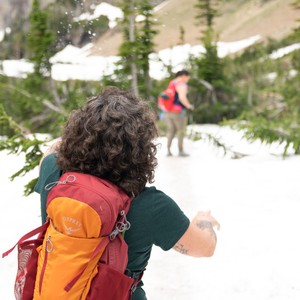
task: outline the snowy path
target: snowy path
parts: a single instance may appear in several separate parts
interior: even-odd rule
[[[149,300],[196,300],[200,299],[211,300],[300,300],[300,245],[299,241],[300,217],[300,192],[298,175],[300,164],[300,156],[292,156],[284,159],[270,154],[273,150],[261,145],[249,145],[244,142],[237,144],[237,149],[246,150],[253,154],[237,161],[224,156],[210,144],[202,141],[194,142],[186,140],[186,151],[192,155],[187,158],[165,157],[165,139],[161,139],[162,147],[158,152],[159,166],[156,173],[156,186],[174,198],[186,214],[191,218],[199,209],[211,209],[212,213],[221,223],[221,229],[218,233],[218,244],[214,257],[207,259],[197,259],[183,256],[172,250],[166,253],[155,247],[151,261],[144,276],[145,286]],[[40,223],[38,195],[32,195],[26,199],[22,197],[22,185],[28,180],[28,176],[11,182],[6,178],[21,166],[22,158],[10,156],[0,151],[0,163],[1,169],[0,182],[2,193],[0,204],[0,253],[11,247],[21,235]],[[14,300],[12,289],[16,266],[15,253],[4,259],[0,259],[0,300]],[[236,135],[225,132],[231,140],[237,139]],[[174,141],[174,155],[176,152],[176,146]]]

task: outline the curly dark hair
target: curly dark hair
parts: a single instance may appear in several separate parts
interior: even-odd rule
[[[120,187],[129,195],[136,195],[143,190],[147,182],[153,182],[154,176],[154,170],[157,165],[156,152],[157,150],[153,140],[158,136],[155,120],[155,115],[146,102],[134,96],[131,92],[123,91],[115,87],[109,87],[100,94],[88,100],[86,104],[81,108],[72,113],[63,131],[62,140],[57,153],[57,163],[60,169],[66,172],[73,171],[91,174],[110,181]]]

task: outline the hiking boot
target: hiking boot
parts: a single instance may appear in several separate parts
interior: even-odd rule
[[[190,155],[182,151],[180,151],[178,156],[183,157],[187,157]]]

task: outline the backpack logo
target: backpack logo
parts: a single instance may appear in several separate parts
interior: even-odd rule
[[[67,227],[64,223],[64,226],[66,230],[66,234],[69,235],[73,235],[71,234],[80,230],[80,228],[75,229],[71,227]]]
[[[65,230],[65,234],[70,235],[72,235],[72,233],[76,232],[80,230],[81,230],[81,223],[77,220],[70,217],[65,216],[61,219],[63,219],[63,223]],[[66,225],[66,223],[70,223],[72,225],[70,226]],[[77,228],[72,227],[73,225],[77,227]]]

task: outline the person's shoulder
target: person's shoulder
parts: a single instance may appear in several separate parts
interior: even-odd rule
[[[152,243],[160,247],[164,250],[168,250],[173,247],[187,229],[189,225],[189,220],[174,200],[163,192],[153,187],[145,188],[135,200],[136,204],[131,213],[135,213],[134,217],[138,218],[145,224],[149,224],[148,230],[150,231],[149,235]]]
[[[57,165],[56,164],[56,155],[55,153],[51,153],[43,158],[43,160],[40,166],[39,172],[39,176],[38,181],[34,189],[36,192],[41,193],[42,190],[48,181],[55,181],[60,175],[60,171]]]
[[[43,171],[56,169],[58,168],[56,164],[56,153],[53,153],[49,154],[43,158],[40,168],[40,173],[45,172]]]
[[[189,85],[186,83],[181,81],[177,81],[175,78],[173,81],[170,82],[173,82],[173,86],[177,89],[179,87],[186,87]]]
[[[153,198],[153,200],[157,199],[158,198],[169,198],[165,193],[159,190],[154,186],[150,186],[152,187],[145,187],[143,191],[136,197],[139,198],[143,198],[141,199],[148,198]]]
[[[56,162],[56,153],[51,153],[44,157],[43,162],[45,162],[45,164],[53,163]]]
[[[157,189],[154,185],[150,187],[145,187],[145,189],[137,196],[135,198],[132,203],[135,207],[143,208],[151,210],[155,210],[164,208],[168,209],[168,207],[173,206],[175,202],[172,198],[167,195],[162,191]]]
[[[189,85],[185,82],[177,81],[179,82],[174,83],[176,87],[181,86],[187,86]]]

